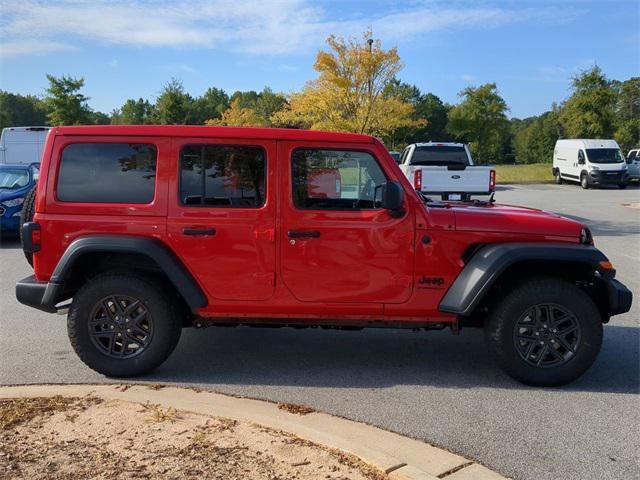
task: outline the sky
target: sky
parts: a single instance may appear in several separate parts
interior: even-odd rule
[[[640,75],[640,0],[533,0],[508,1],[430,0],[413,1],[317,0],[176,0],[170,1],[0,0],[0,89],[16,93],[44,95],[47,85],[45,74],[85,77],[85,92],[93,109],[109,113],[130,98],[155,99],[163,86],[173,77],[181,80],[189,93],[197,97],[213,86],[227,90],[261,90],[266,86],[285,94],[302,88],[307,81],[317,77],[313,67],[317,50],[324,48],[328,34],[359,37],[369,28],[385,49],[397,46],[404,68],[397,77],[452,104],[459,100],[458,93],[466,87],[495,82],[510,108],[509,116],[521,118],[542,113],[569,96],[571,76],[597,63],[609,78],[621,80]]]

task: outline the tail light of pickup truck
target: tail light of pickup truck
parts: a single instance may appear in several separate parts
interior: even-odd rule
[[[491,169],[490,172],[490,176],[489,191],[491,192],[495,191],[496,183],[496,171],[493,169]]]
[[[414,172],[414,188],[417,190],[421,190],[422,186],[422,171],[419,169]]]

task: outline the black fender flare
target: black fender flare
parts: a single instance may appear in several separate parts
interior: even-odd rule
[[[511,266],[524,261],[559,261],[587,265],[595,271],[599,269],[599,262],[609,260],[600,250],[592,246],[565,244],[533,243],[504,243],[486,245],[478,249],[465,266],[442,299],[439,306],[439,311],[465,316],[469,316],[505,270]]]
[[[184,299],[188,306],[193,310],[204,307],[208,304],[206,296],[194,278],[178,257],[162,242],[155,238],[132,236],[98,235],[78,238],[69,245],[61,257],[52,274],[46,289],[42,303],[54,305],[57,301],[56,297],[70,272],[75,262],[85,254],[98,252],[111,253],[133,253],[146,255],[157,264]]]

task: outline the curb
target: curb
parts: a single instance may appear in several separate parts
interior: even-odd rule
[[[428,444],[368,425],[318,412],[300,415],[279,409],[276,404],[265,401],[235,397],[204,391],[165,386],[129,385],[124,386],[112,385],[32,385],[28,386],[0,386],[0,399],[59,395],[66,396],[83,396],[91,394],[107,399],[114,399],[140,403],[147,402],[207,416],[214,416],[255,423],[294,434],[304,439],[349,453],[388,474],[390,480],[505,480],[503,476],[465,458]]]

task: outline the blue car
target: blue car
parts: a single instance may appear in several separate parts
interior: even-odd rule
[[[0,234],[10,233],[14,234],[19,232],[20,224],[20,215],[25,198],[35,185],[39,174],[39,169],[37,164],[25,165],[0,164]]]

